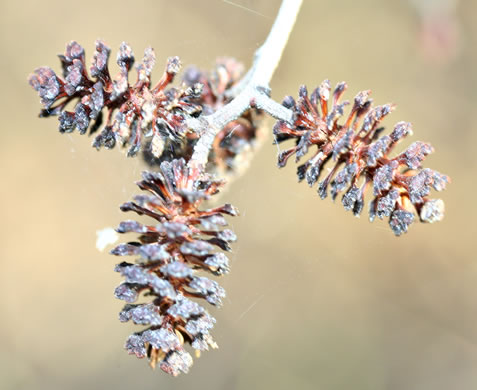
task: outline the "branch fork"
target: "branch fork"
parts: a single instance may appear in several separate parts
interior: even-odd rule
[[[270,98],[270,92],[269,83],[280,60],[303,0],[283,0],[278,15],[265,42],[255,53],[253,65],[238,85],[230,90],[229,96],[234,97],[232,101],[210,115],[190,119],[187,123],[189,127],[200,135],[200,139],[195,146],[193,155],[189,162],[189,166],[204,167],[207,162],[209,153],[216,135],[226,124],[238,118],[246,111],[251,108],[257,108],[266,112],[273,117],[291,124],[293,119],[293,112]]]

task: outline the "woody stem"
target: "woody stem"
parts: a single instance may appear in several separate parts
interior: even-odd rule
[[[216,135],[226,124],[240,117],[244,112],[253,107],[262,110],[277,119],[285,121],[291,124],[293,115],[291,111],[270,98],[270,92],[269,83],[280,61],[282,54],[294,25],[303,0],[283,0],[279,11],[269,34],[264,43],[255,53],[252,66],[239,84],[229,92],[229,96],[234,96],[233,100],[212,114],[188,120],[188,126],[201,135],[194,148],[193,154],[189,162],[189,166],[206,166],[210,150]]]

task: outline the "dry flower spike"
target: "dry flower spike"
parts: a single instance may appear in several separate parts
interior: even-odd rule
[[[64,78],[59,78],[51,68],[43,67],[36,69],[29,79],[31,86],[38,91],[44,108],[39,116],[59,115],[59,132],[72,132],[75,128],[83,135],[90,127],[90,133],[97,131],[103,122],[102,109],[107,110],[106,123],[92,145],[99,149],[100,147],[113,148],[117,142],[128,147],[128,156],[135,156],[143,145],[145,136],[151,138],[156,145],[163,143],[165,139],[181,139],[189,130],[185,123],[188,116],[198,116],[201,112],[201,106],[190,102],[192,98],[200,95],[200,85],[184,88],[168,88],[181,67],[179,57],[169,57],[163,76],[155,86],[151,86],[151,72],[155,62],[155,55],[152,48],[146,48],[142,62],[136,67],[137,77],[135,84],[129,84],[128,75],[135,61],[132,50],[124,41],[121,45],[117,57],[117,63],[120,69],[119,73],[113,80],[108,67],[108,61],[111,49],[103,41],[97,40],[89,77],[86,68],[84,49],[77,43],[73,41],[68,44],[64,55],[60,55]],[[72,101],[77,101],[73,111],[65,111],[66,105]]]
[[[130,86],[128,76],[135,60],[132,50],[124,41],[121,45],[116,60],[121,72],[113,79],[110,74],[108,63],[111,50],[103,41],[98,40],[90,69],[91,78],[86,71],[85,50],[74,40],[67,45],[64,55],[59,55],[63,71],[63,78],[58,77],[50,67],[37,68],[29,78],[30,85],[38,92],[44,108],[39,115],[43,117],[59,115],[59,131],[64,133],[76,130],[85,135],[89,127],[91,135],[103,125],[103,109],[107,112],[105,125],[93,141],[93,146],[99,150],[102,146],[111,149],[118,143],[128,148],[128,156],[134,156],[141,150],[146,161],[151,165],[181,157],[189,161],[199,135],[187,126],[187,119],[197,117],[202,113],[211,114],[232,100],[225,95],[240,79],[243,74],[243,65],[232,58],[219,58],[211,74],[189,66],[184,75],[180,88],[170,87],[181,66],[179,57],[169,57],[163,76],[153,88],[151,81],[151,72],[156,60],[153,48],[147,48],[142,62],[137,67],[137,81]],[[218,133],[210,154],[208,170],[223,174],[234,174],[240,171],[250,158],[250,151],[256,148],[259,135],[258,126],[263,115],[257,109],[251,109],[238,119],[229,123]],[[67,104],[76,101],[73,111],[67,111]]]
[[[196,273],[200,272],[221,275],[229,272],[229,260],[222,251],[230,251],[229,244],[237,239],[231,230],[223,228],[227,225],[224,214],[234,216],[238,214],[237,210],[229,204],[208,210],[199,210],[202,203],[217,192],[223,183],[212,179],[198,170],[186,167],[184,159],[162,163],[158,172],[144,172],[142,181],[137,183],[140,188],[151,194],[136,196],[133,202],[124,203],[121,207],[122,212],[132,211],[152,218],[155,222],[151,226],[130,220],[121,223],[117,230],[120,233],[139,233],[137,241],[118,245],[111,253],[118,256],[138,256],[136,263],[121,262],[115,269],[125,277],[125,281],[117,287],[115,294],[117,298],[128,302],[120,314],[120,321],[125,322],[131,320],[137,324],[149,327],[130,336],[126,342],[125,349],[140,358],[147,357],[153,368],[157,363],[162,370],[175,376],[182,372],[187,372],[192,363],[192,356],[183,348],[186,342],[198,352],[218,347],[209,333],[215,321],[204,308],[192,299],[203,299],[215,306],[219,306],[225,295],[224,289],[211,279]],[[147,303],[135,303],[142,293]]]
[[[431,145],[418,141],[413,143],[403,152],[393,157],[389,156],[397,143],[412,132],[410,123],[404,122],[397,123],[390,135],[380,136],[384,128],[380,126],[382,120],[395,109],[393,104],[372,107],[372,101],[369,97],[370,91],[363,91],[356,95],[350,111],[343,124],[338,123],[349,101],[340,102],[343,94],[347,88],[346,82],[338,83],[332,95],[330,82],[326,80],[309,95],[305,86],[300,87],[298,101],[287,95],[282,104],[294,112],[294,122],[292,126],[283,121],[278,121],[273,129],[277,144],[292,138],[296,142],[295,146],[281,152],[278,157],[278,167],[284,167],[290,157],[295,154],[296,163],[315,146],[312,154],[305,163],[298,166],[297,173],[299,181],[306,180],[311,187],[316,184],[327,162],[333,164],[326,176],[318,185],[318,194],[323,200],[327,195],[329,186],[333,201],[343,191],[342,203],[346,210],[352,211],[355,216],[359,216],[364,206],[365,193],[371,186],[374,199],[370,202],[369,219],[389,217],[389,225],[396,236],[406,232],[414,220],[414,210],[418,214],[421,221],[432,223],[443,219],[444,205],[443,200],[427,198],[431,189],[442,191],[449,181],[448,177],[430,169],[423,169],[421,164],[425,157],[433,151]]]

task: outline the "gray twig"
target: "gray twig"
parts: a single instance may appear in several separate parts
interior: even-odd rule
[[[238,85],[229,92],[233,100],[212,114],[189,120],[188,126],[200,134],[200,138],[195,146],[192,157],[189,162],[189,166],[205,166],[212,145],[216,135],[226,124],[238,118],[246,111],[252,107],[260,109],[277,119],[291,123],[293,115],[291,111],[269,97],[270,92],[269,83],[280,60],[303,0],[284,0],[269,34],[263,45],[255,52],[253,65]]]

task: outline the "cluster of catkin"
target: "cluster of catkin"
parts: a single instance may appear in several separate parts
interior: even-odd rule
[[[136,239],[118,246],[110,252],[117,256],[134,256],[135,261],[118,263],[116,270],[126,279],[116,288],[115,296],[126,303],[119,316],[122,322],[130,321],[146,327],[128,337],[125,347],[128,352],[173,375],[188,371],[193,359],[185,345],[199,353],[217,346],[210,333],[215,320],[200,303],[205,302],[215,306],[221,305],[226,291],[208,276],[229,273],[229,261],[226,255],[237,236],[226,227],[225,215],[234,216],[239,212],[230,204],[208,209],[206,203],[226,183],[216,177],[230,177],[247,165],[251,150],[255,149],[261,138],[261,123],[265,113],[252,107],[217,131],[206,165],[189,164],[196,144],[202,135],[188,125],[190,120],[215,113],[233,100],[230,92],[243,76],[243,66],[232,58],[219,58],[211,73],[192,67],[187,68],[178,87],[172,84],[181,67],[178,56],[169,58],[163,75],[154,86],[151,82],[151,72],[155,62],[154,50],[147,48],[142,61],[136,66],[137,76],[135,83],[129,83],[129,73],[135,61],[131,48],[125,43],[121,44],[117,57],[118,74],[112,78],[108,65],[111,49],[98,40],[88,74],[83,48],[76,42],[69,43],[60,57],[63,75],[59,77],[48,67],[37,68],[28,80],[38,92],[44,107],[39,116],[58,115],[60,133],[77,131],[94,135],[93,146],[98,149],[119,146],[126,148],[128,157],[141,153],[150,168],[137,184],[145,193],[122,205],[120,210],[148,217],[151,222],[145,224],[132,220],[123,221],[117,229],[118,233],[136,233]],[[396,236],[406,233],[416,214],[423,223],[442,220],[444,209],[442,200],[428,198],[431,189],[442,190],[449,181],[449,177],[422,166],[423,159],[434,150],[428,143],[414,142],[402,153],[394,153],[395,146],[412,132],[410,123],[398,122],[388,136],[383,134],[382,120],[395,108],[392,104],[373,107],[368,90],[358,93],[351,104],[340,100],[348,85],[340,82],[331,93],[330,81],[326,80],[309,95],[305,85],[300,88],[297,100],[288,95],[281,104],[293,113],[292,121],[278,121],[273,129],[275,143],[292,141],[292,145],[278,154],[278,166],[283,168],[293,155],[296,161],[305,160],[297,169],[298,179],[307,181],[310,186],[317,185],[319,197],[326,198],[329,190],[333,201],[342,192],[342,205],[358,217],[364,209],[366,191],[372,191],[368,218],[389,218],[389,225]]]

